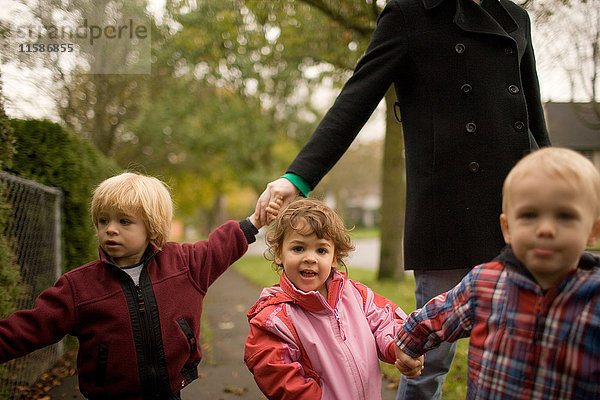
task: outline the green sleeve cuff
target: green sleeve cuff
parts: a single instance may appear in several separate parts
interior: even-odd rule
[[[304,197],[308,197],[308,195],[311,189],[310,185],[301,177],[295,174],[291,173],[287,173],[280,177],[288,180],[295,186],[299,189],[301,193]]]

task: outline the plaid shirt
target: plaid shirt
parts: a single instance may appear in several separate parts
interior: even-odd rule
[[[453,289],[430,300],[423,308],[412,313],[406,320],[396,339],[396,344],[408,355],[416,357],[446,341],[452,341],[470,336],[468,363],[468,383],[467,398],[484,400],[505,399],[580,399],[585,400],[600,399],[600,259],[587,253],[582,256],[578,269],[570,273],[552,289],[544,292],[525,268],[515,257],[508,246],[494,261],[476,267]]]

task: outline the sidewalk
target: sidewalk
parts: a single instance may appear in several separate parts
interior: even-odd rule
[[[210,326],[211,335],[209,348],[203,343],[203,359],[199,367],[200,377],[181,392],[183,400],[209,399],[214,400],[245,399],[250,400],[261,400],[265,398],[256,385],[252,376],[243,362],[244,344],[249,328],[246,316],[246,312],[255,302],[261,290],[233,269],[228,269],[210,288],[204,301],[203,313]],[[77,375],[65,379],[62,385],[54,388],[48,393],[52,400],[84,400],[77,388]],[[385,389],[386,381],[382,393],[382,400],[391,400],[395,399],[396,390]]]

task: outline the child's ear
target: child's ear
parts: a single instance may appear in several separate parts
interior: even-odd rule
[[[587,246],[592,246],[596,244],[600,238],[600,217],[598,217],[594,222],[592,229],[588,238]]]
[[[500,221],[501,229],[504,239],[504,240],[507,245],[510,244],[510,237],[508,223],[507,217],[503,212],[500,216]]]

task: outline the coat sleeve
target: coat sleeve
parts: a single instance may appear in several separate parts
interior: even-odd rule
[[[471,283],[476,281],[476,270],[472,270],[459,284],[449,291],[433,298],[422,308],[411,313],[404,322],[395,341],[403,352],[412,357],[417,357],[438,346],[443,342],[453,342],[461,338],[470,336],[473,325],[475,303],[474,296],[470,296],[473,290]]]
[[[528,30],[527,47],[521,63],[521,77],[527,104],[529,123],[529,128],[539,147],[551,146],[551,144],[545,120],[544,112],[542,104],[538,75],[537,76],[536,62],[532,43],[530,22],[528,17]]]
[[[192,244],[188,243],[182,245],[183,250],[189,266],[191,275],[193,280],[198,283],[200,289],[206,292],[211,284],[248,250],[248,241],[240,226],[240,223],[236,221],[228,221],[211,232],[207,240],[203,240]]]
[[[18,311],[10,315],[5,319],[0,321],[0,363],[25,355],[33,351],[57,342],[73,329],[76,317],[72,289],[67,277],[63,276],[58,280],[54,286],[41,293],[36,300],[32,309]]]
[[[353,141],[392,84],[399,71],[403,70],[401,64],[406,61],[407,48],[407,37],[404,27],[404,19],[396,2],[389,2],[378,18],[377,25],[365,54],[358,63],[351,77],[346,83],[332,106],[326,114],[309,140],[288,168],[287,172],[300,176],[313,188],[337,162]]]
[[[395,363],[394,338],[400,330],[401,325],[407,317],[404,311],[390,300],[376,293],[365,285],[357,281],[349,280],[359,292],[363,300],[363,305],[366,318],[375,339],[377,346],[379,359],[388,363]]]
[[[250,320],[250,331],[245,344],[244,360],[248,368],[252,373],[259,388],[270,399],[321,399],[320,379],[310,366],[310,361],[303,355],[303,351],[294,330],[286,316],[284,307],[280,305],[275,308],[267,308]]]

